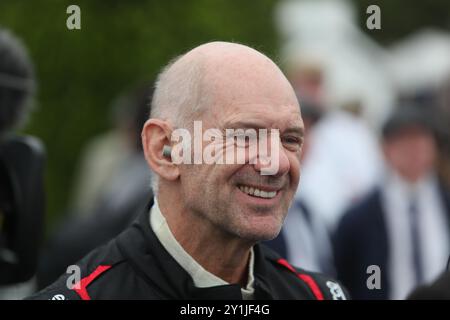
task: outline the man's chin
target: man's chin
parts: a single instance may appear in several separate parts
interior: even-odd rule
[[[244,239],[248,241],[255,242],[266,241],[271,240],[277,237],[281,230],[281,225],[277,223],[272,225],[251,225],[246,228],[240,232],[239,236]]]
[[[250,242],[259,243],[259,242],[272,240],[278,236],[279,232],[276,233],[257,233],[248,234],[243,237],[244,239]]]

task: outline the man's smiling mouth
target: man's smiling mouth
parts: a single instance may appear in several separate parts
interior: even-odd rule
[[[277,191],[265,191],[255,187],[243,185],[239,185],[238,187],[242,192],[254,197],[261,198],[269,199],[273,198],[277,195]]]

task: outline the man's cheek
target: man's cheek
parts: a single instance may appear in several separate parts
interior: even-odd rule
[[[301,177],[301,162],[299,158],[300,157],[294,156],[290,159],[290,165],[289,176],[290,182],[293,188],[296,190],[300,181]]]

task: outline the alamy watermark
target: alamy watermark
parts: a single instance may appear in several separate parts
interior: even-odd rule
[[[261,167],[260,171],[262,175],[273,175],[277,173],[279,169],[279,160],[280,134],[278,129],[255,129],[251,128],[243,129],[228,129],[222,130],[215,128],[209,128],[203,132],[202,121],[194,121],[193,138],[189,130],[182,128],[174,129],[171,135],[171,141],[175,143],[171,150],[171,158],[173,163],[178,164],[255,164],[259,163]]]
[[[366,19],[366,27],[370,30],[380,30],[381,28],[381,10],[379,6],[377,5],[371,5],[367,7],[366,12],[366,13],[371,15]]]
[[[369,265],[366,270],[366,273],[371,276],[369,276],[366,281],[366,285],[369,290],[372,290],[377,289],[377,290],[381,289],[381,270],[379,266],[377,265]]]
[[[66,13],[70,15],[66,18],[66,26],[68,30],[81,30],[81,10],[79,6],[73,4],[66,7]],[[366,21],[366,27],[370,30],[381,30],[381,8],[377,5],[369,5],[366,10],[366,14],[370,14]]]
[[[66,13],[70,15],[66,18],[66,25],[67,29],[72,30],[80,30],[81,28],[81,10],[79,6],[77,5],[69,5],[66,10]]]
[[[81,287],[81,270],[79,266],[77,265],[71,265],[67,267],[66,274],[70,275],[66,278],[66,287],[69,289],[80,289]]]

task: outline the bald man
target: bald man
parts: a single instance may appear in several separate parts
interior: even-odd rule
[[[322,275],[295,268],[258,242],[275,238],[280,230],[298,185],[300,172],[300,159],[304,130],[298,101],[290,84],[278,67],[266,56],[247,46],[222,42],[212,42],[197,47],[173,61],[162,71],[157,80],[151,108],[151,116],[142,129],[142,140],[145,157],[152,173],[152,185],[155,197],[133,225],[107,244],[89,254],[70,270],[81,270],[80,280],[75,278],[75,272],[64,274],[52,285],[33,297],[37,299],[321,299],[345,299],[345,294],[338,283]]]

